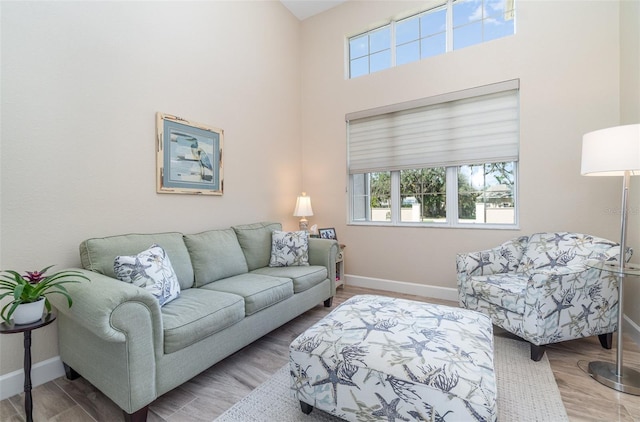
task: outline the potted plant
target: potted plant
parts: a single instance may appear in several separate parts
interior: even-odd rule
[[[0,312],[0,317],[9,324],[13,315],[15,324],[25,324],[37,321],[41,318],[45,307],[48,313],[52,310],[47,295],[51,294],[60,294],[66,297],[69,308],[73,302],[71,296],[63,284],[70,283],[76,283],[90,279],[78,271],[70,270],[57,272],[49,275],[44,275],[53,265],[38,271],[28,272],[24,276],[13,270],[3,271],[0,275],[0,300],[6,297],[12,297],[12,301],[3,306]]]

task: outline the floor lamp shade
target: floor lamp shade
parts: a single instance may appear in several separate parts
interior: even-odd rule
[[[635,124],[602,129],[588,133],[583,136],[581,174],[592,176],[624,176],[626,170],[633,174],[640,174],[640,124]]]

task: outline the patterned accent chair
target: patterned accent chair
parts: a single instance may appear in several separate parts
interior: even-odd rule
[[[538,362],[545,353],[545,345],[562,341],[597,335],[603,348],[611,349],[613,333],[617,328],[618,294],[616,276],[585,266],[586,259],[613,261],[619,258],[619,245],[612,241],[580,233],[559,232],[554,233],[539,233],[510,240],[495,248],[476,252],[458,254],[456,261],[459,302],[461,307],[478,311],[490,316],[494,324],[518,336],[531,343],[531,359]],[[627,260],[631,257],[632,250],[628,248],[626,256]]]

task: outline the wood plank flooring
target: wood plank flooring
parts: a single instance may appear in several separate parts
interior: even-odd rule
[[[175,421],[182,422],[211,421],[267,379],[288,361],[288,347],[292,340],[307,328],[327,314],[331,310],[319,305],[296,319],[277,329],[179,387],[159,398],[151,404],[148,422]],[[572,422],[585,421],[640,421],[640,397],[621,393],[606,387],[591,379],[585,371],[589,360],[615,361],[615,349],[604,350],[595,337],[552,345],[547,348],[547,353],[569,417]],[[123,420],[122,412],[105,396],[82,378],[72,381],[62,377],[33,389],[34,417],[35,422],[109,422]],[[452,302],[344,286],[334,299],[334,306],[356,294],[381,294],[455,306]],[[0,402],[0,421],[24,421],[23,405],[24,393]],[[640,370],[640,347],[630,339],[625,338],[624,364]]]

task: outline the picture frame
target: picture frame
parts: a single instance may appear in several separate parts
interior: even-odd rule
[[[336,233],[335,228],[320,228],[322,229],[318,229],[319,237],[325,239],[330,239],[337,240],[337,236]]]
[[[156,165],[157,193],[193,194],[202,195],[222,195],[224,186],[223,167],[223,145],[224,131],[219,128],[187,120],[183,118],[169,114],[157,112],[156,117]]]

